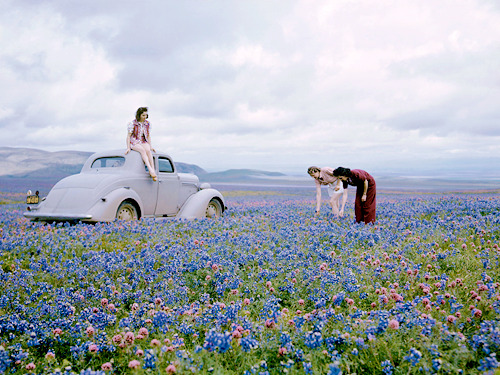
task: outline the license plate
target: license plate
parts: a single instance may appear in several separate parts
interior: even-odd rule
[[[39,195],[28,195],[26,199],[27,204],[38,204],[39,202]]]

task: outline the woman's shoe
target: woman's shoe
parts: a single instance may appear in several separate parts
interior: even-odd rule
[[[155,175],[151,175],[151,176],[153,180],[153,181],[157,181],[157,176]]]

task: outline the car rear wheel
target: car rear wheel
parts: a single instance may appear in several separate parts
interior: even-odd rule
[[[117,211],[116,215],[116,219],[121,220],[127,221],[136,220],[138,219],[137,209],[136,208],[132,203],[126,201],[121,203]]]
[[[222,213],[222,207],[220,202],[218,199],[212,198],[214,199],[211,199],[207,206],[206,211],[206,215],[204,215],[208,218],[212,218],[221,217]]]

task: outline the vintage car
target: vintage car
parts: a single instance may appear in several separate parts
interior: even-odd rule
[[[162,153],[153,153],[157,177],[157,182],[152,179],[139,153],[132,151],[126,155],[124,150],[94,153],[84,164],[80,173],[60,180],[44,199],[28,192],[27,200],[28,208],[24,216],[33,220],[46,221],[73,221],[94,222],[120,220],[133,220],[145,217],[172,217],[188,219],[220,217],[226,207],[222,194],[207,183],[201,183],[196,175],[188,173],[179,173],[170,156]]]

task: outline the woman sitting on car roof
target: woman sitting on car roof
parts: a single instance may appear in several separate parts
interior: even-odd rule
[[[140,153],[143,160],[148,169],[150,175],[155,182],[157,178],[155,171],[153,157],[151,152],[157,152],[151,147],[150,124],[147,120],[148,116],[148,107],[141,107],[137,109],[136,115],[134,120],[128,124],[127,145],[127,149],[125,155],[129,153],[131,149]]]

